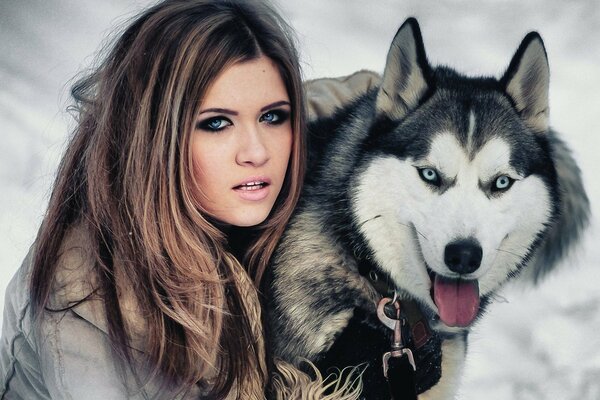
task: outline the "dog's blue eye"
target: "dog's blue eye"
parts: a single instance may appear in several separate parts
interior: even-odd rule
[[[515,180],[506,175],[500,175],[494,182],[494,183],[491,188],[492,192],[506,191],[507,190],[511,187]]]
[[[440,177],[438,173],[435,169],[429,168],[422,168],[418,169],[421,179],[427,183],[431,184],[438,187],[441,185],[441,181]]]
[[[425,179],[429,181],[433,181],[437,179],[437,173],[432,169],[427,168],[422,170],[422,175]]]

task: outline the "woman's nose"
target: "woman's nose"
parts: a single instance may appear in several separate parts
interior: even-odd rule
[[[265,164],[269,159],[269,152],[259,128],[252,126],[254,127],[247,127],[241,136],[240,141],[240,145],[236,157],[237,163],[241,165],[247,165],[260,166]]]

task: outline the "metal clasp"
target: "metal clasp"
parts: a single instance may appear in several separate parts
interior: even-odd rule
[[[377,309],[377,315],[381,322],[387,327],[392,330],[395,330],[396,322],[399,320],[390,318],[385,314],[385,306],[390,303],[394,302],[397,307],[398,311],[400,306],[398,300],[393,301],[395,300],[385,297],[380,300]]]
[[[391,351],[387,352],[383,355],[383,368],[384,376],[387,378],[388,367],[390,358],[407,356],[408,360],[414,371],[416,371],[416,364],[411,350],[404,346],[402,335],[402,328],[406,323],[406,319],[401,316],[401,312],[400,303],[397,297],[396,293],[394,293],[394,299],[382,298],[379,303],[377,309],[377,314],[379,319],[385,326],[394,331],[391,346]],[[393,319],[387,316],[385,312],[385,306],[390,303],[394,304],[395,310],[395,318]]]

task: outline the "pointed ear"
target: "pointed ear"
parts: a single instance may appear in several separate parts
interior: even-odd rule
[[[511,61],[507,71],[501,80],[503,86],[506,92],[513,100],[517,110],[527,125],[536,132],[542,133],[547,131],[549,126],[549,102],[548,98],[549,86],[549,68],[546,51],[540,35],[536,32],[531,32],[525,37]]]
[[[388,55],[381,85],[376,99],[376,110],[378,116],[384,115],[394,120],[402,119],[408,112],[416,107],[428,88],[427,78],[429,74],[429,68],[418,23],[415,18],[410,18],[405,21],[396,34],[392,42]]]

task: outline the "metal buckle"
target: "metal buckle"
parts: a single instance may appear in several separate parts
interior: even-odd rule
[[[408,360],[414,371],[416,371],[416,365],[412,351],[408,348],[401,348],[403,349],[386,352],[383,356],[383,372],[386,379],[388,378],[389,359],[393,357],[401,357],[407,354]]]

